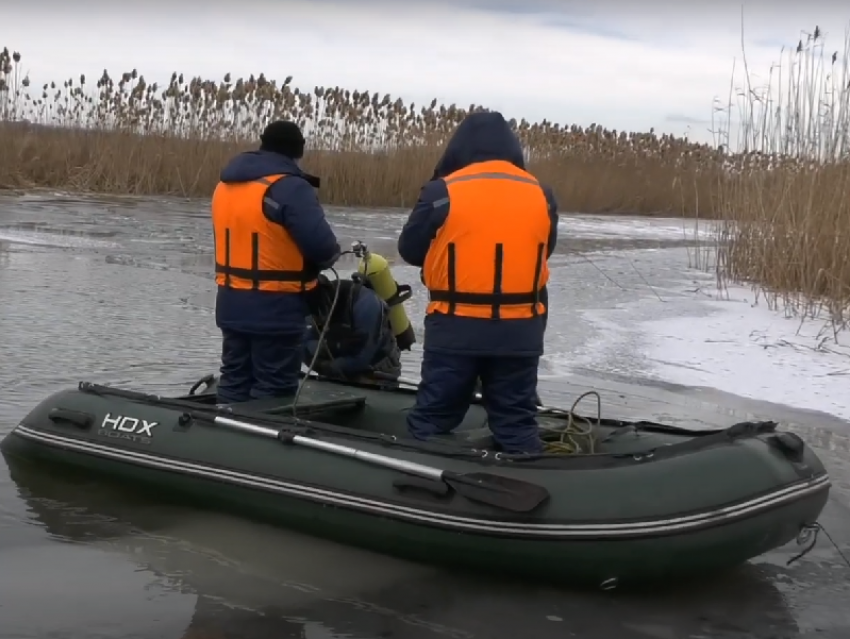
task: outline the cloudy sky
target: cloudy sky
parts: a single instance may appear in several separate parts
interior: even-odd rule
[[[431,0],[383,1],[331,0],[223,1],[152,0],[130,4],[92,0],[82,3],[34,0],[4,5],[0,33],[0,45],[22,52],[24,68],[36,83],[85,73],[94,77],[106,67],[115,73],[136,68],[150,81],[166,79],[173,70],[219,79],[227,71],[238,76],[262,72],[278,79],[293,74],[295,86],[331,85],[389,93],[416,102],[475,103],[502,110],[508,117],[551,120],[586,125],[594,121],[616,129],[666,131],[708,141],[713,99],[728,96],[733,60],[741,56],[741,2],[722,0],[701,3],[667,0],[594,0]],[[793,46],[817,25],[825,32],[828,51],[843,50],[850,5],[833,0],[744,0],[746,52],[751,73],[764,82],[772,63],[780,59],[781,46]]]

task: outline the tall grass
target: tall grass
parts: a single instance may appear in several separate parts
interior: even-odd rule
[[[588,127],[522,120],[511,122],[525,148],[531,171],[554,187],[563,211],[594,213],[672,214],[726,220],[718,228],[716,269],[720,283],[748,281],[765,292],[772,303],[784,302],[810,312],[823,307],[842,322],[850,305],[850,36],[840,51],[827,50],[817,28],[772,67],[765,86],[755,86],[744,54],[743,81],[733,73],[728,104],[721,110],[741,124],[733,141],[728,125],[712,146],[672,136],[611,130],[595,124]],[[221,168],[235,152],[255,147],[262,128],[274,118],[299,121],[309,140],[304,167],[323,177],[322,200],[331,204],[361,206],[410,206],[458,122],[481,105],[418,105],[372,91],[322,87],[306,91],[293,86],[291,76],[279,84],[261,74],[238,80],[226,74],[218,81],[174,73],[167,84],[148,83],[136,69],[113,77],[106,70],[94,83],[83,76],[34,87],[24,73],[20,54],[1,50],[0,61],[0,188],[42,187],[127,194],[162,194],[209,197]]]
[[[803,32],[798,46],[784,51],[780,62],[771,67],[766,84],[754,87],[744,50],[741,87],[730,96],[730,114],[736,114],[740,123],[737,147],[739,152],[734,171],[718,181],[714,201],[725,222],[719,227],[717,272],[720,282],[748,282],[764,293],[770,303],[798,308],[804,315],[826,310],[836,322],[845,323],[850,302],[850,30],[845,36],[842,49],[828,48],[819,27],[810,32]]]
[[[0,187],[45,187],[132,194],[168,194],[208,197],[215,186],[220,168],[235,151],[255,147],[262,128],[275,117],[299,121],[310,141],[304,167],[323,177],[322,200],[331,204],[369,206],[405,206],[413,204],[423,181],[429,178],[443,146],[459,121],[481,106],[417,105],[374,92],[321,87],[306,91],[293,86],[291,77],[279,84],[261,74],[238,80],[226,74],[220,82],[174,73],[166,86],[149,83],[136,69],[113,77],[106,72],[94,82],[82,76],[34,87],[24,74],[20,55],[4,49],[0,63]],[[712,148],[671,136],[610,130],[596,124],[586,128],[523,120],[511,122],[527,150],[531,171],[554,186],[563,211],[701,215],[712,216],[715,207],[711,194],[718,165]]]

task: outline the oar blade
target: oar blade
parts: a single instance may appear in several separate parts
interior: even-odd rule
[[[535,484],[500,475],[485,473],[474,473],[460,474],[445,472],[442,479],[453,488],[459,494],[471,500],[516,512],[531,512],[549,499],[550,494],[545,487]]]

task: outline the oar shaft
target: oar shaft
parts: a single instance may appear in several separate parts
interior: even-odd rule
[[[268,427],[244,422],[225,417],[217,416],[214,421],[216,425],[221,426],[242,432],[266,437],[276,439],[278,438],[278,430]]]
[[[322,440],[296,435],[291,438],[294,444],[338,455],[356,459],[371,464],[416,475],[430,479],[438,480],[442,478],[442,470],[417,463],[385,456]],[[226,417],[219,416],[214,419],[216,425],[242,432],[271,438],[278,439],[280,431],[276,429]]]
[[[549,493],[544,487],[498,475],[483,473],[459,474],[420,464],[360,450],[347,446],[299,435],[289,435],[285,428],[277,429],[218,415],[214,421],[216,425],[249,434],[262,436],[358,460],[378,466],[391,469],[445,483],[460,495],[469,500],[516,512],[530,512],[549,498]]]

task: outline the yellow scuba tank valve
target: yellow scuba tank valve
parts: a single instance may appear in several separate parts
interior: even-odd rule
[[[352,242],[352,252],[359,258],[358,273],[367,279],[375,293],[389,306],[389,319],[399,350],[410,350],[412,345],[416,340],[413,328],[402,304],[412,296],[412,288],[408,285],[399,285],[395,280],[391,272],[388,261],[383,257],[375,253],[370,252],[362,242]]]

